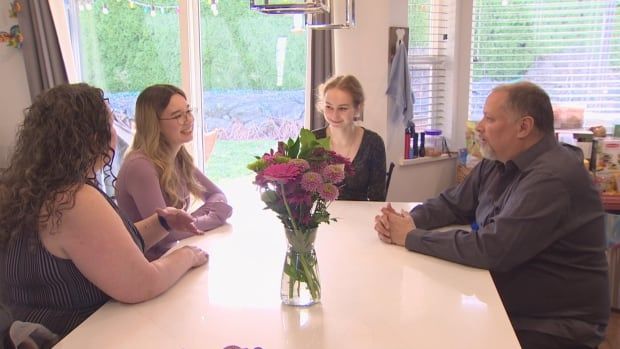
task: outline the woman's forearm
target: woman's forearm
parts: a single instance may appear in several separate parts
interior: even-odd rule
[[[140,286],[133,289],[133,291],[125,293],[122,297],[118,297],[117,300],[126,303],[139,303],[153,298],[166,291],[184,275],[189,270],[194,266],[194,253],[191,249],[191,247],[185,246],[170,253],[150,263],[150,269],[139,282]]]
[[[157,214],[155,213],[141,221],[134,223],[140,232],[145,244],[145,250],[147,250],[161,240],[166,237],[169,233],[160,223]],[[187,233],[190,235],[192,233]]]

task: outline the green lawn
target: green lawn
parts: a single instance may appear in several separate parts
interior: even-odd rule
[[[253,173],[245,166],[256,158],[253,156],[260,156],[267,152],[271,149],[276,147],[278,141],[272,140],[217,140],[212,154],[206,165],[206,175],[213,181],[217,183],[223,179],[232,179],[246,176]]]

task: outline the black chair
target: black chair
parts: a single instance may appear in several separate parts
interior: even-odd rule
[[[393,170],[395,166],[394,162],[390,162],[388,170],[386,174],[386,197],[388,192],[388,191],[392,175],[393,171]]]

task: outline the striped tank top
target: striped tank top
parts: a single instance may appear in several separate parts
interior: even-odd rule
[[[14,319],[29,322],[39,323],[45,326],[53,332],[63,337],[67,334],[108,301],[110,297],[103,292],[83,276],[71,260],[59,258],[48,252],[43,245],[37,233],[20,234],[13,239],[1,253],[2,262],[0,273],[3,301],[10,309]],[[104,193],[96,187],[120,216],[134,241],[144,251],[144,243],[136,227],[120,213],[115,203]]]

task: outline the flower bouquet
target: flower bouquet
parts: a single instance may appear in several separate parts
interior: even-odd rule
[[[256,173],[254,182],[261,190],[261,198],[268,208],[274,211],[283,224],[288,242],[288,248],[283,269],[281,295],[283,303],[293,305],[310,305],[320,301],[321,291],[314,242],[318,225],[323,222],[328,223],[332,220],[327,210],[328,204],[339,196],[338,184],[342,183],[345,177],[354,173],[351,163],[345,158],[329,150],[329,138],[317,139],[311,131],[303,128],[296,140],[290,139],[286,142],[279,142],[277,151],[271,150],[248,165],[248,168]]]

